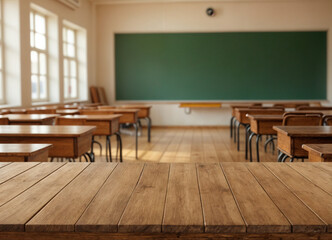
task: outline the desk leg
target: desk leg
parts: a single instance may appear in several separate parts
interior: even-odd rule
[[[233,126],[234,116],[232,116],[230,120],[230,136],[232,139],[233,135]]]
[[[244,130],[246,130],[245,141],[245,158],[247,161],[248,157],[248,140],[250,129],[250,125],[246,125],[246,129]]]
[[[151,119],[150,117],[147,117],[145,118],[147,122],[148,132],[148,142],[151,142],[151,122],[152,124]]]
[[[120,155],[119,159],[120,157],[120,162],[123,162],[122,151],[122,141],[121,137],[120,132],[116,132],[115,134],[117,138],[117,150],[119,147],[120,151]]]
[[[259,155],[259,141],[261,137],[261,135],[259,134],[257,134],[256,139],[256,150],[257,158],[257,162],[260,162]]]
[[[137,160],[138,158],[138,127],[137,123],[134,123],[133,125],[135,129],[135,156]]]
[[[285,162],[286,159],[290,157],[289,156],[285,154],[284,153],[283,159],[282,157],[281,162]]]
[[[236,129],[237,129],[236,124],[237,126],[237,121],[238,120],[234,119],[233,128],[234,142],[235,143],[236,143],[237,137],[236,138],[237,134]]]
[[[237,127],[237,151],[241,150],[240,149],[240,124],[241,126],[240,122],[238,122]]]
[[[255,133],[252,132],[249,137],[248,142],[249,152],[250,158],[250,162],[252,162],[252,146],[251,142],[252,144],[252,139],[255,134]]]
[[[106,136],[106,159],[107,163],[108,161],[112,162],[111,147],[111,143],[110,136]]]

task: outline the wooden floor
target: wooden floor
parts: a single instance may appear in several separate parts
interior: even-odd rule
[[[147,143],[147,136],[146,129],[142,129],[142,136],[139,137],[138,154],[139,161],[150,162],[170,162],[189,163],[197,162],[202,163],[225,162],[248,162],[245,158],[244,130],[242,130],[240,137],[241,139],[240,152],[237,151],[236,145],[230,137],[229,127],[190,127],[178,128],[167,127],[163,128],[159,127],[152,129],[152,134],[151,143]],[[135,158],[135,137],[124,134],[122,134],[123,144],[123,155],[124,161],[137,161]],[[277,156],[277,152],[272,153],[272,149],[268,147],[268,152],[265,154],[263,145],[265,138],[264,138],[260,145],[260,158],[261,162],[276,162]],[[99,147],[95,147],[96,161],[101,162],[105,161],[105,138],[97,137],[96,140],[103,144],[103,151],[101,157]],[[116,146],[115,137],[112,137],[112,154],[115,158]],[[254,161],[256,161],[255,140],[253,138],[253,153]]]

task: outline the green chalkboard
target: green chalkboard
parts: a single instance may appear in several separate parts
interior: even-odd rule
[[[286,99],[291,100],[321,100],[326,99],[327,91],[326,87],[327,65],[327,33],[323,31],[312,31],[308,32],[247,32],[225,33],[173,33],[151,34],[115,34],[116,100],[280,100]]]

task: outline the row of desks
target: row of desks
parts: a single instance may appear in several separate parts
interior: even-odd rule
[[[248,237],[282,239],[332,239],[332,163],[297,163],[293,164],[261,163],[168,164],[112,163],[0,163],[0,239],[90,239],[167,238],[233,238],[240,239]]]

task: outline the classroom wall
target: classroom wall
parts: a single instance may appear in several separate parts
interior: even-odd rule
[[[20,106],[27,107],[32,105],[31,98],[30,67],[30,41],[27,41],[30,37],[29,19],[30,7],[31,3],[36,5],[52,13],[57,20],[53,22],[58,26],[53,26],[56,31],[60,30],[58,34],[52,31],[49,38],[53,38],[56,34],[60,41],[56,41],[57,47],[49,49],[55,53],[59,59],[51,59],[50,68],[57,66],[55,74],[49,74],[51,78],[54,78],[59,84],[51,86],[50,93],[53,97],[54,103],[63,102],[62,67],[62,59],[61,55],[62,47],[62,27],[63,20],[69,21],[82,28],[86,29],[87,33],[87,61],[88,85],[94,85],[94,70],[95,64],[91,64],[94,62],[94,44],[93,25],[93,6],[90,0],[81,0],[81,5],[79,9],[74,10],[56,0],[3,0],[4,16],[5,21],[4,26],[6,42],[5,43],[5,67],[7,71],[6,78],[6,84],[7,104],[10,106]],[[88,100],[88,87],[86,87],[86,96],[82,100]]]
[[[235,0],[231,1],[223,0],[210,2],[184,1],[167,3],[147,2],[142,1],[138,2],[104,1],[100,4],[95,4],[96,58],[96,79],[98,85],[105,87],[109,102],[113,104],[122,104],[115,101],[114,43],[114,33],[148,33],[179,32],[217,32],[240,31],[285,31],[308,30],[328,30],[328,66],[327,95],[330,103],[332,99],[332,38],[331,34],[332,24],[332,0],[271,0],[267,1],[255,0]],[[229,125],[230,111],[226,104],[220,109],[193,110],[191,114],[187,114],[174,103],[161,102],[163,103],[153,103],[152,115],[153,125]],[[206,7],[213,7],[216,11],[216,16],[208,17],[205,13]]]

